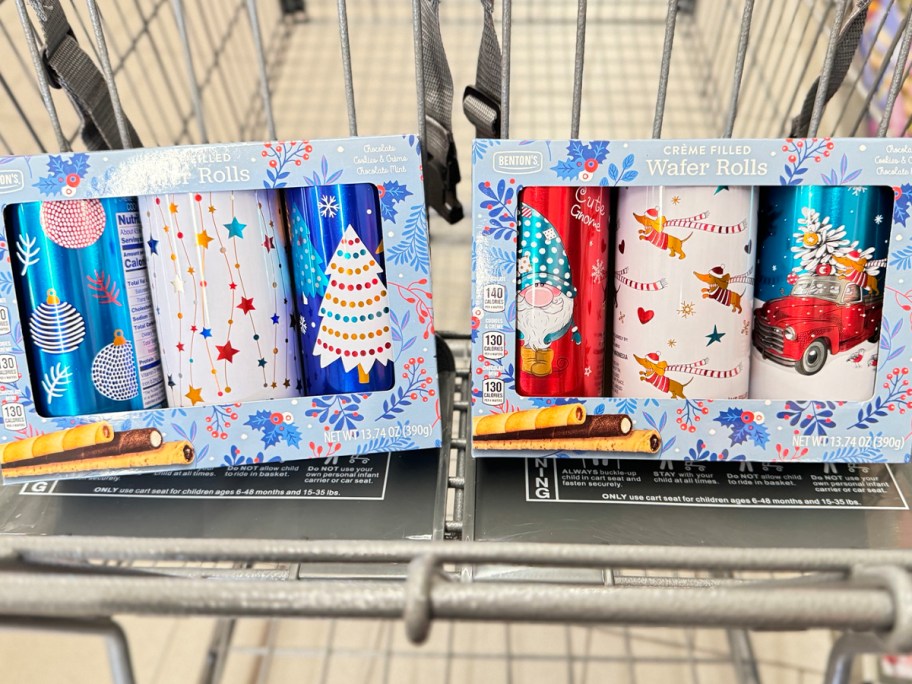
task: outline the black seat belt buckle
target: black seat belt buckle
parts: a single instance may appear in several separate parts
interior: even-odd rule
[[[426,198],[427,204],[431,207],[450,224],[458,223],[464,216],[463,208],[456,195],[456,187],[461,178],[456,152],[455,144],[450,133],[447,133],[447,151],[445,160],[433,157],[428,151],[427,160],[423,168]]]
[[[501,109],[499,103],[472,85],[468,85],[465,89],[463,96],[463,111],[470,122],[476,127],[476,138],[501,138]]]

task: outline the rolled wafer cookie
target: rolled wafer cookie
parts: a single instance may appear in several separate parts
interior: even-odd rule
[[[510,439],[548,439],[571,438],[610,437],[626,435],[632,431],[633,423],[629,416],[625,414],[589,415],[584,422],[578,425],[571,425],[512,432],[507,435],[485,435],[475,436],[476,440],[502,439],[506,437]]]
[[[32,477],[42,477],[72,473],[96,471],[115,471],[142,468],[188,465],[193,462],[195,453],[192,444],[187,441],[166,442],[158,448],[140,452],[101,457],[46,463],[35,465],[23,462],[14,466],[6,465],[0,471],[5,479]]]
[[[114,439],[109,443],[67,450],[60,452],[24,459],[11,463],[7,467],[12,468],[90,459],[137,453],[151,450],[160,447],[164,440],[159,430],[155,428],[142,428],[124,432],[116,433]]]
[[[534,451],[558,451],[563,450],[574,451],[613,452],[644,453],[651,454],[658,453],[661,448],[661,438],[658,432],[651,430],[634,430],[626,435],[610,437],[560,438],[550,439],[514,439],[510,438],[478,440],[473,443],[473,447],[477,450]]]
[[[586,418],[586,409],[581,403],[570,404],[505,413],[473,418],[473,435],[488,435],[509,433],[553,427],[582,424]]]
[[[10,463],[25,459],[57,453],[67,450],[112,442],[115,433],[111,424],[105,421],[95,423],[90,423],[38,436],[12,442],[0,446],[0,463]]]

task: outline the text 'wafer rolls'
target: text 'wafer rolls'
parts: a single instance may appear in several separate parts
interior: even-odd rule
[[[631,418],[627,414],[589,415],[582,424],[527,430],[509,433],[509,439],[548,439],[571,438],[617,437],[631,433],[633,425]],[[488,441],[492,439],[504,439],[503,435],[477,435],[475,439],[479,441]]]
[[[6,467],[11,468],[57,463],[138,453],[152,450],[161,446],[164,440],[159,430],[155,428],[143,428],[114,434],[114,438],[110,443],[67,450],[17,461]]]
[[[490,415],[473,419],[473,434],[478,436],[510,433],[554,427],[582,424],[586,418],[586,410],[582,404],[576,403],[565,405]]]
[[[187,441],[165,442],[158,448],[140,452],[101,457],[55,462],[33,465],[29,461],[13,466],[4,466],[1,472],[5,478],[40,477],[90,471],[113,471],[152,467],[189,465],[193,463],[195,454],[193,446]]]
[[[613,437],[594,437],[543,439],[514,439],[510,438],[477,440],[472,446],[478,450],[533,451],[578,451],[639,453],[656,454],[661,448],[661,438],[658,432],[651,430],[634,430],[626,435]]]
[[[112,425],[105,420],[97,423],[91,423],[13,442],[0,446],[0,463],[10,463],[26,459],[48,455],[74,449],[108,443],[113,440],[115,434]]]

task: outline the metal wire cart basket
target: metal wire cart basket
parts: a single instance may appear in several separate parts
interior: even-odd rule
[[[128,479],[9,486],[0,491],[0,626],[104,636],[114,681],[292,681],[431,681],[804,682],[888,681],[899,660],[855,656],[912,653],[912,592],[908,466],[756,466],[758,477],[837,477],[852,486],[876,482],[857,505],[728,508],[634,505],[576,499],[561,488],[569,473],[547,460],[473,461],[468,442],[471,359],[468,345],[470,218],[452,224],[430,213],[438,334],[442,415],[450,415],[440,451],[378,455],[350,460],[383,487],[346,492],[331,485],[335,459],[275,470],[303,490],[297,497],[270,497],[254,468],[218,471],[213,492],[227,479],[250,496],[156,498],[122,494]],[[458,112],[447,122],[452,91],[434,35],[437,17],[456,92],[475,82],[483,20],[494,22],[501,46],[498,132],[505,137],[757,137],[786,135],[797,127],[808,135],[905,135],[912,123],[912,84],[908,83],[912,6],[907,0],[650,0],[626,2],[448,0],[317,2],[313,0],[61,0],[65,30],[101,69],[95,87],[111,93],[113,146],[131,142],[125,112],[145,145],[420,131],[432,154],[437,134],[464,167],[458,194],[467,194],[473,125]],[[52,39],[42,29],[40,0],[0,0],[0,154],[25,154],[83,146],[87,97],[66,98],[80,88],[56,72]],[[208,616],[196,656],[202,673],[165,674],[161,664],[147,670],[130,655],[144,635],[133,616]],[[683,480],[710,467],[692,463],[635,468],[605,459],[572,477],[623,471],[630,482],[660,468]],[[443,164],[442,183],[456,179],[452,165]]]

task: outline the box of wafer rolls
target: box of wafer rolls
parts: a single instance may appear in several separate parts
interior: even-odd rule
[[[320,141],[297,140],[0,158],[0,470],[4,483],[250,465],[305,459],[336,459],[371,453],[428,449],[442,444],[426,214],[418,139],[409,135]]]
[[[777,140],[476,140],[473,154],[472,451],[475,457],[555,457],[764,462],[910,462],[912,390],[908,376],[912,361],[912,247],[912,148],[886,139],[789,139]]]

